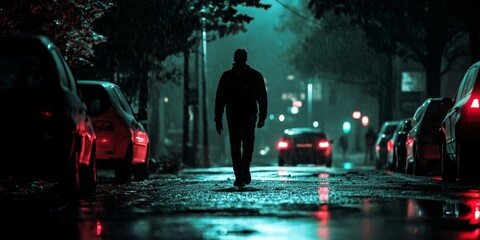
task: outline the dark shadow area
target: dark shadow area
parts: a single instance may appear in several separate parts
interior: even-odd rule
[[[259,189],[251,187],[245,187],[241,188],[235,187],[231,187],[229,188],[225,188],[213,190],[211,191],[220,192],[254,192],[262,190],[260,189]]]

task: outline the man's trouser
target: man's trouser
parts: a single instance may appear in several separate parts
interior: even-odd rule
[[[243,172],[249,170],[253,155],[254,148],[255,132],[255,127],[256,121],[251,120],[249,121],[240,121],[240,119],[232,118],[234,119],[228,119],[229,136],[231,152],[232,163],[234,172],[236,179],[243,179]]]

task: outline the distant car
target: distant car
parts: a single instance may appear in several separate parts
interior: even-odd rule
[[[144,180],[149,178],[149,165],[150,161],[149,148],[149,137],[144,127],[140,121],[148,119],[148,117],[146,109],[140,109],[138,113],[134,113],[122,89],[117,85],[108,81],[88,80],[78,80],[79,84],[90,113],[97,138],[96,156],[98,169],[115,169],[115,179],[120,182],[130,182],[133,174],[134,180]]]
[[[305,164],[325,165],[328,167],[332,167],[332,146],[333,140],[329,139],[325,132],[317,128],[289,128],[284,130],[283,136],[277,143],[277,149],[279,153],[278,158],[278,166],[290,165]]]
[[[480,62],[476,62],[467,70],[460,84],[456,95],[454,99],[448,98],[443,98],[442,105],[447,113],[441,124],[443,136],[442,141],[442,177],[446,180],[472,181],[480,182],[480,176],[477,171],[480,167],[479,157],[480,129],[480,83],[479,76]]]
[[[410,174],[419,175],[435,174],[440,171],[441,165],[441,157],[440,153],[441,141],[441,136],[440,131],[441,123],[447,112],[442,106],[442,98],[428,98],[418,107],[413,117],[412,128],[407,135],[406,142],[407,157],[406,158],[406,172]]]
[[[87,194],[95,191],[97,182],[96,173],[96,161],[95,157],[96,137],[93,127],[76,80],[63,56],[52,41],[48,37],[37,35],[33,36],[0,36],[0,104],[3,114],[0,121],[4,138],[0,147],[3,157],[0,173],[2,178],[35,178],[58,182],[66,194]]]
[[[393,145],[393,152],[392,159],[391,170],[396,172],[403,173],[405,172],[406,162],[406,137],[408,133],[412,127],[412,122],[413,118],[407,118],[402,120],[401,118],[400,123],[395,131],[393,136],[391,140]]]
[[[393,142],[390,142],[390,140],[393,136],[395,130],[400,123],[401,122],[397,121],[387,121],[383,123],[378,134],[377,139],[375,143],[376,169],[387,169],[387,162],[389,155],[393,155]]]

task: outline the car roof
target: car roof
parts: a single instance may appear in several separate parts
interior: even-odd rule
[[[116,84],[108,81],[98,80],[78,80],[79,85],[80,84],[97,85],[103,86],[105,88],[110,88],[119,87]]]
[[[295,128],[288,128],[284,130],[284,134],[289,135],[295,135],[305,133],[325,133],[325,132],[318,128],[308,127],[297,127]]]
[[[40,43],[45,46],[48,47],[56,47],[52,40],[46,36],[42,35],[16,35],[0,34],[0,39],[3,41],[23,42],[35,42]]]

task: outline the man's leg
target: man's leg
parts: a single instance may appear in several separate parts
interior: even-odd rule
[[[228,126],[229,127],[230,141],[231,154],[233,170],[234,170],[235,179],[234,186],[240,186],[240,187],[245,185],[245,181],[243,175],[242,169],[241,144],[241,130],[240,126],[239,126],[234,123],[229,123]]]
[[[242,167],[244,179],[246,184],[250,184],[251,182],[250,165],[252,161],[253,153],[254,149],[255,131],[255,126],[256,125],[252,124],[251,125],[244,127],[242,133],[243,152],[242,157]]]

